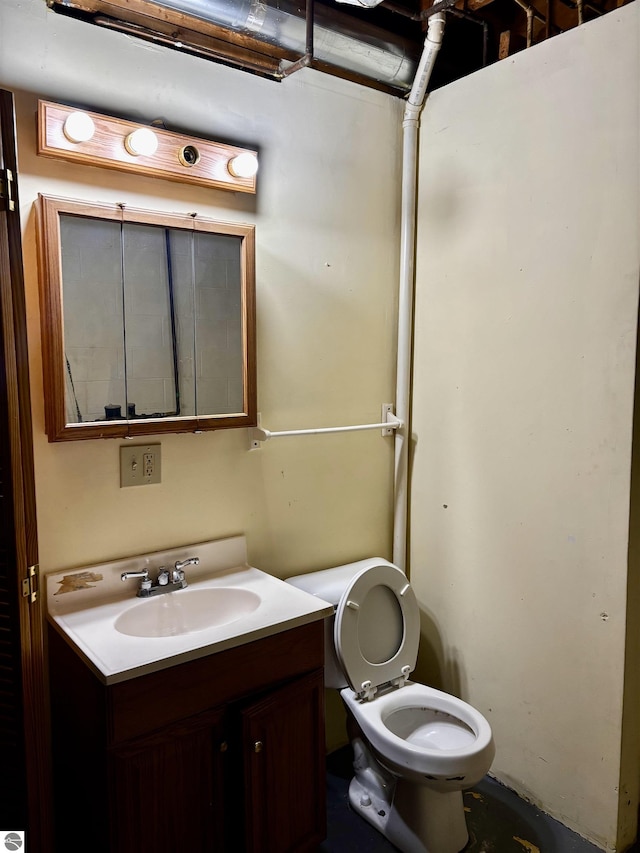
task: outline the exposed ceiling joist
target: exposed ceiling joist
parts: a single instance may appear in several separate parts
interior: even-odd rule
[[[408,92],[421,51],[429,16],[446,7],[448,19],[444,42],[430,83],[433,89],[614,9],[632,0],[436,0],[383,0],[374,9],[346,6],[333,0],[309,0],[309,9],[303,0],[245,0],[239,3],[228,0],[43,0],[54,11],[175,49],[276,80],[306,66],[402,97]],[[309,15],[313,26],[312,38],[309,32]]]

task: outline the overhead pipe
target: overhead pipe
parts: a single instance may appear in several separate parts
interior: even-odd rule
[[[390,0],[383,0],[379,5],[391,12],[399,15],[415,22],[426,22],[430,16],[444,10],[457,17],[482,26],[483,30],[483,52],[482,67],[486,67],[488,59],[488,44],[489,26],[487,21],[466,11],[455,8],[455,4],[459,0],[443,0],[420,12],[416,13],[412,12]]]
[[[305,25],[306,29],[305,52],[301,58],[287,66],[281,61],[279,71],[279,76],[282,78],[288,77],[302,68],[307,67],[313,62],[314,56],[314,6],[315,0],[306,0],[306,14]]]
[[[534,18],[537,18],[545,27],[547,23],[547,19],[542,15],[531,5],[523,0],[515,0],[516,4],[525,11],[527,18],[527,37],[527,48],[531,47],[533,42],[533,32]]]
[[[395,434],[393,563],[406,572],[408,505],[409,446],[411,437],[410,406],[411,367],[417,216],[417,185],[419,124],[428,85],[436,58],[442,43],[446,14],[441,10],[429,18],[429,24],[423,50],[404,111],[403,122],[400,269],[397,345],[396,416],[402,424]]]
[[[383,8],[416,22],[424,22],[433,16],[443,11],[448,11],[454,7],[458,0],[440,0],[428,8],[416,13],[411,12],[404,7],[393,2],[393,0],[383,0],[378,5]]]

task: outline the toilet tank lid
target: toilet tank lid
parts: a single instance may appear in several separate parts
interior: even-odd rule
[[[330,568],[288,578],[287,582],[336,606],[339,602],[345,590],[353,578],[364,569],[380,565],[393,566],[393,564],[381,557],[372,557],[358,561]]]

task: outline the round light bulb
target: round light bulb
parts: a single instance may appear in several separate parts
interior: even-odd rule
[[[258,161],[256,155],[249,153],[243,153],[232,158],[228,163],[227,168],[231,175],[238,178],[250,179],[258,172]]]
[[[72,112],[66,119],[63,126],[63,131],[68,140],[75,143],[85,142],[91,139],[95,132],[95,126],[93,121],[89,115],[83,112]]]
[[[147,128],[139,128],[128,135],[125,140],[125,147],[130,154],[136,156],[152,156],[156,151],[158,147],[158,139],[155,133],[151,130]]]

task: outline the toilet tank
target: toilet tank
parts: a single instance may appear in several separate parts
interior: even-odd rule
[[[383,558],[373,557],[327,569],[287,578],[287,582],[327,602],[333,604],[335,612],[342,596],[354,577],[365,569],[380,565],[393,565]],[[325,687],[340,689],[349,686],[335,651],[334,636],[334,617],[327,617],[324,622],[325,640]]]

